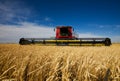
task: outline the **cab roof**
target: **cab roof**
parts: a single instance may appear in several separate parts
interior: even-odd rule
[[[72,28],[72,26],[56,26],[56,28]]]

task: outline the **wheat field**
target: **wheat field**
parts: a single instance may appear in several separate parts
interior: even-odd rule
[[[22,45],[24,46],[17,44],[0,44],[0,81],[120,81],[120,44],[114,44],[109,47],[103,46],[50,46],[30,45]]]

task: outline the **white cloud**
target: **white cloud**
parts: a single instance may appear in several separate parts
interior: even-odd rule
[[[45,17],[44,20],[47,21],[51,21],[53,20],[49,17]]]
[[[120,28],[120,25],[116,25],[116,28]]]
[[[79,36],[79,38],[110,38],[112,42],[113,42],[117,43],[120,42],[120,36],[110,36],[112,37],[104,36],[97,35],[90,33],[82,33],[78,34]]]
[[[14,24],[15,23],[14,19],[18,21],[22,21],[27,19],[28,17],[29,15],[30,17],[30,13],[31,15],[33,11],[30,9],[29,10],[29,6],[28,8],[22,1],[14,0],[9,1],[11,0],[2,0],[4,1],[0,1],[0,23],[13,22],[14,20]]]
[[[54,37],[55,35],[55,33],[52,27],[45,26],[41,25],[38,25],[34,23],[33,23],[24,22],[20,23],[20,25],[0,25],[0,42],[18,42],[20,38],[24,37],[31,38],[45,38]]]
[[[104,28],[106,26],[100,25],[99,28]]]
[[[93,38],[98,37],[103,37],[105,36],[101,36],[90,33],[79,33],[79,37],[84,38],[92,38],[95,37]]]
[[[120,42],[120,36],[112,36],[111,39],[112,37],[112,42]]]
[[[46,26],[42,25],[39,25],[35,23],[26,22],[22,22],[20,23],[18,24],[20,25],[6,25],[0,24],[0,43],[9,43],[13,42],[14,44],[14,42],[18,43],[20,38],[24,37],[25,38],[46,38],[55,37],[55,33],[53,29],[55,28],[53,27]],[[100,37],[104,37],[106,36],[102,36],[96,35],[92,33],[78,33],[78,36],[81,38],[91,38],[96,37],[96,38]],[[115,36],[111,37],[112,41],[113,42],[120,42],[120,36]]]
[[[106,25],[98,24],[88,24],[88,26],[92,27],[105,28],[109,28],[107,29],[114,28],[120,28],[120,24],[116,24],[115,26],[115,24],[111,25],[107,24]]]

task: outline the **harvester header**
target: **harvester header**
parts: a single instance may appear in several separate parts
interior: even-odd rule
[[[74,29],[70,26],[57,26],[55,30],[56,34],[57,35],[53,38],[22,38],[20,39],[19,44],[23,45],[32,44],[48,44],[63,45],[83,45],[87,44],[88,45],[89,44],[94,45],[98,44],[102,44],[106,46],[110,46],[111,44],[111,39],[109,38],[79,38],[73,35]]]

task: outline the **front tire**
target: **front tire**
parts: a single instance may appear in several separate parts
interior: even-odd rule
[[[19,42],[20,45],[26,45],[31,43],[29,41],[24,39],[25,38],[21,38]]]
[[[111,45],[111,41],[110,38],[106,38],[104,43],[106,47],[107,46],[110,46]]]

